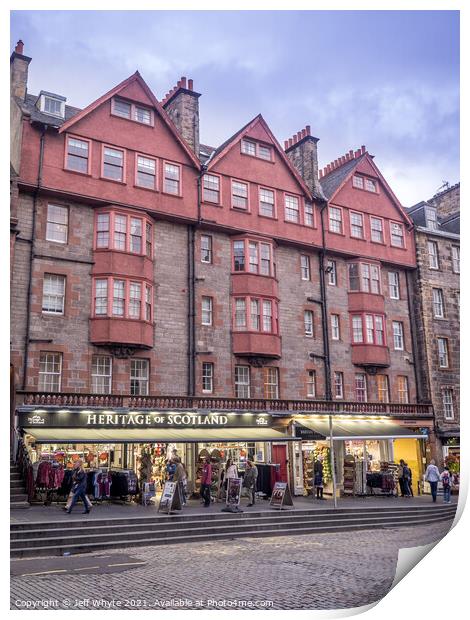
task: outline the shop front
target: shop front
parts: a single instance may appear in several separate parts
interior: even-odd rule
[[[402,458],[412,470],[412,490],[414,495],[418,494],[418,484],[422,478],[425,456],[427,433],[422,430],[405,427],[397,421],[377,416],[331,416],[331,424],[328,416],[296,416],[292,426],[296,440],[293,445],[294,461],[294,494],[299,495],[310,495],[313,490],[314,466],[316,461],[321,460],[323,467],[324,492],[331,495],[335,485],[339,496],[392,495],[397,494],[397,467]]]
[[[154,482],[158,494],[168,476],[169,460],[176,457],[184,464],[187,476],[187,496],[198,496],[203,461],[207,457],[211,459],[213,475],[213,497],[220,499],[223,494],[224,469],[229,458],[236,466],[241,477],[244,473],[247,460],[255,461],[259,474],[259,490],[268,496],[275,481],[282,480],[283,470],[287,463],[287,445],[293,438],[288,435],[287,421],[276,419],[267,413],[205,411],[118,411],[22,407],[18,414],[18,425],[34,469],[34,479],[38,480],[38,467],[60,468],[65,473],[56,478],[68,481],[74,462],[81,458],[89,478],[89,491],[97,500],[117,498],[128,499],[139,497],[139,489],[144,482]],[[66,494],[68,486],[61,484],[57,488],[43,489],[56,497]],[[278,463],[275,459],[283,454],[285,459]]]

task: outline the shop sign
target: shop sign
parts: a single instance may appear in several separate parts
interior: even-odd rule
[[[295,436],[300,439],[309,441],[314,440],[324,440],[325,438],[324,436],[313,430],[304,426],[296,425],[295,428]]]
[[[276,482],[273,489],[270,504],[271,507],[276,508],[280,510],[284,507],[293,507],[293,502],[291,494],[287,482]]]
[[[238,506],[240,503],[241,486],[242,480],[239,478],[227,478],[227,493],[226,502],[227,506]]]
[[[71,427],[90,428],[218,428],[245,427],[272,427],[273,421],[271,415],[264,415],[252,413],[241,413],[231,412],[227,413],[213,412],[173,412],[169,411],[135,412],[118,413],[105,411],[68,411],[61,411],[19,413],[19,424],[23,427],[33,427],[38,426],[67,428]]]
[[[169,514],[174,510],[182,510],[182,504],[179,490],[177,482],[166,481],[168,482],[165,482],[157,512],[163,511]]]

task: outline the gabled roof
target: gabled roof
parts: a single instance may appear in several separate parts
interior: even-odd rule
[[[306,195],[312,198],[312,193],[287,156],[279,143],[271,131],[261,114],[259,114],[255,117],[212,152],[206,164],[209,169],[213,168],[216,163],[221,160],[234,145],[239,140],[258,124],[260,124],[266,132],[278,154],[302,188]]]
[[[58,132],[61,133],[67,130],[80,120],[92,112],[99,106],[109,100],[134,82],[138,83],[152,103],[162,120],[167,126],[197,168],[199,169],[200,163],[196,156],[180,135],[174,124],[160,104],[151,90],[143,79],[137,70],[135,73],[93,102],[85,108],[62,124]]]
[[[437,217],[437,229],[428,229],[430,233],[437,232],[435,231],[447,232],[455,234],[460,234],[460,213],[459,211],[446,216],[445,218]],[[426,229],[427,227],[426,212],[425,214],[426,207],[436,209],[436,207],[431,203],[427,201],[422,201],[406,209],[411,218],[416,226]]]
[[[407,224],[411,227],[413,223],[405,209],[399,201],[375,164],[369,153],[366,150],[364,153],[338,167],[327,174],[320,179],[322,190],[330,202],[348,180],[361,162],[366,161],[372,167],[374,172],[377,176],[386,190],[391,199]]]

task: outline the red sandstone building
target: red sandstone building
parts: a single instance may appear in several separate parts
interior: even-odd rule
[[[298,495],[310,489],[312,458],[329,454],[329,415],[332,420],[336,474],[340,490],[349,491],[343,468],[349,454],[358,460],[357,471],[380,470],[382,463],[406,459],[412,468],[417,485],[427,452],[433,449],[433,413],[416,380],[416,336],[413,325],[412,275],[416,266],[413,224],[365,148],[347,153],[318,172],[317,143],[308,126],[281,146],[260,114],[217,148],[199,143],[199,94],[185,77],[160,101],[137,72],[82,110],[67,105],[65,96],[43,91],[34,95],[27,92],[28,58],[20,41],[12,55],[12,228],[11,233],[13,425],[35,460],[60,454],[67,463],[80,454],[92,466],[138,469],[143,450],[149,452],[158,478],[159,458],[176,449],[186,463],[191,483],[197,487],[198,461],[203,449],[223,460],[232,456],[242,470],[247,457],[261,464],[275,464]]]

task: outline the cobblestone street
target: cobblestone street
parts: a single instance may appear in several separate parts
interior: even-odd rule
[[[399,548],[425,545],[443,538],[451,525],[451,521],[428,526],[280,537],[256,538],[127,549],[128,562],[120,561],[122,551],[97,553],[74,557],[12,561],[11,609],[118,609],[157,609],[161,608],[210,609],[327,609],[362,606],[380,599],[387,593],[394,578]],[[59,572],[42,576],[30,574],[55,570]]]

